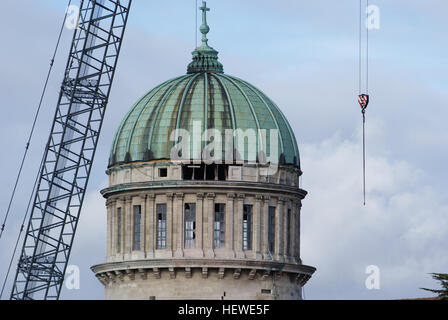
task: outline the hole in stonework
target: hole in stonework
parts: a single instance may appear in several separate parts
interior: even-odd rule
[[[167,168],[160,168],[159,171],[159,177],[164,178],[168,176],[167,172]]]
[[[261,292],[263,294],[271,294],[271,290],[269,289],[262,289]]]

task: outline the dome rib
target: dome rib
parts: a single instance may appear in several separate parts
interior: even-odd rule
[[[235,130],[236,130],[236,126],[235,113],[234,106],[227,87],[221,79],[217,75],[213,74],[211,74],[213,78],[215,78],[223,89],[224,89],[225,95],[225,97],[229,104],[229,108],[231,112],[232,125],[232,129]]]
[[[179,128],[180,130],[181,116],[185,103],[185,100],[191,87],[195,80],[199,77],[200,73],[198,73],[191,77],[191,78],[187,84],[184,91],[182,98],[177,115],[176,120],[176,127],[175,129],[177,133],[177,131]],[[176,144],[178,141],[178,135],[176,134]]]
[[[215,74],[211,74],[212,78],[213,78],[217,81],[220,86],[224,91],[225,98],[229,104],[229,108],[232,122],[233,138],[233,150],[231,150],[231,159],[235,159],[234,149],[235,151],[236,141],[236,137],[234,133],[235,133],[236,129],[236,123],[234,106],[227,87],[223,81],[221,80],[219,76]],[[225,157],[228,155],[226,154],[223,156]]]
[[[256,153],[258,156],[259,148],[258,149],[259,142],[259,137],[258,133],[261,127],[260,126],[257,115],[251,102],[246,93],[237,82],[233,79],[223,74],[220,75],[230,81],[233,85],[235,85],[240,92],[241,92],[249,106],[253,117],[256,123],[257,128],[256,135]],[[263,146],[264,150],[266,146]]]
[[[117,148],[118,143],[122,133],[123,133],[122,130],[124,126],[127,122],[132,113],[135,111],[135,107],[136,107],[150,95],[151,95],[151,97],[148,101],[158,92],[160,91],[162,87],[172,81],[180,78],[183,77],[183,76],[168,80],[164,82],[157,86],[137,101],[133,106],[126,114],[124,118],[120,124],[116,134],[114,138],[114,141],[113,146],[111,151],[112,155],[116,154]],[[146,109],[146,105],[144,105],[142,109],[142,110]],[[152,95],[150,94],[153,93]]]
[[[126,146],[126,152],[130,152],[130,147],[133,136],[134,138],[135,129],[143,113],[143,112],[147,110],[148,104],[145,104],[140,111],[134,122],[132,126],[132,129],[128,138]],[[172,79],[165,82],[160,86],[153,90],[151,96],[147,99],[149,103],[153,97],[158,93],[159,93],[163,86],[174,80]],[[179,77],[174,79],[175,80],[183,77]]]
[[[297,163],[300,167],[300,161],[299,152],[298,148],[297,141],[290,125],[286,118],[277,105],[268,97],[262,92],[259,89],[255,88],[257,90],[268,99],[268,100],[274,107],[278,113],[279,113],[283,120],[286,125],[290,135],[294,149],[294,152],[297,158]]]
[[[253,92],[258,96],[265,106],[266,108],[269,112],[271,116],[274,121],[277,128],[280,134],[281,134],[280,126],[279,125],[277,119],[274,115],[271,109],[264,98],[259,94],[258,90],[251,85],[247,82],[241,79],[234,77],[232,77],[242,82]],[[282,136],[279,137],[282,152],[284,155],[285,150],[284,148]],[[266,152],[268,151],[266,150],[265,150]]]
[[[169,96],[169,95],[178,84],[187,78],[191,76],[192,75],[186,74],[188,75],[183,76],[172,84],[169,89],[165,92],[162,98],[155,108],[156,113],[153,119],[148,138],[148,144],[147,149],[151,151],[152,141],[155,126],[158,122],[157,121],[158,116],[160,112],[161,106],[165,103]]]
[[[224,134],[226,129],[240,129],[267,130],[276,129],[280,130],[279,139],[279,164],[292,165],[300,169],[300,159],[296,140],[290,125],[276,104],[260,90],[246,81],[233,76],[210,72],[199,72],[194,74],[189,74],[166,81],[152,90],[137,102],[126,115],[115,135],[109,163],[109,167],[135,162],[170,159],[171,134],[172,130],[185,129],[191,132],[193,128],[192,120],[201,122],[201,128],[207,129],[214,128]],[[257,133],[255,150],[260,151],[262,146],[267,153],[271,140],[262,139]],[[240,155],[245,161],[254,160],[248,158],[246,153]],[[233,135],[234,148],[236,148],[238,136]],[[191,150],[192,160],[196,160],[197,154]],[[225,152],[233,152],[235,157],[235,150],[223,150],[225,158]],[[258,143],[263,143],[261,148]],[[202,147],[205,142],[201,141]]]

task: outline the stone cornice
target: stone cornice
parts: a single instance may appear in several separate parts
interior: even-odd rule
[[[191,269],[200,269],[203,276],[207,275],[209,269],[215,269],[223,276],[224,270],[229,269],[234,270],[233,276],[238,278],[243,269],[249,272],[249,278],[253,278],[256,273],[262,274],[265,278],[272,273],[275,275],[284,274],[294,274],[298,283],[304,285],[316,270],[315,268],[307,265],[283,263],[272,261],[242,260],[203,259],[171,259],[169,260],[157,259],[155,260],[139,260],[109,263],[92,266],[91,268],[97,277],[101,278],[105,275],[112,274],[121,276],[128,275],[131,281],[134,274],[145,272],[155,273],[159,279],[161,270],[169,271],[172,275],[177,270],[183,270],[186,276],[191,275]]]
[[[133,191],[141,193],[144,189],[153,192],[160,190],[175,188],[188,188],[192,189],[205,188],[214,188],[226,190],[231,189],[232,192],[251,192],[249,191],[258,192],[278,192],[284,195],[298,196],[303,199],[307,195],[307,191],[295,187],[291,187],[270,183],[249,182],[229,181],[154,181],[150,182],[143,182],[124,184],[118,185],[108,188],[102,190],[101,193],[103,197],[107,198],[113,195]]]

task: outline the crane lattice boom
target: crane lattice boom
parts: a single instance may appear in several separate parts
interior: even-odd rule
[[[127,22],[132,0],[82,0],[80,4],[79,26],[75,31],[49,139],[46,148],[31,214],[28,225],[11,295],[11,299],[18,300],[41,299],[50,300],[59,298],[83,202],[111,88]]]

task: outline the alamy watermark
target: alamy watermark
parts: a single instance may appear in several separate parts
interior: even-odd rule
[[[380,13],[380,9],[378,6],[374,5],[369,5],[366,9],[366,11],[367,17],[365,23],[367,29],[370,30],[379,30],[381,26]]]
[[[69,30],[73,30],[78,29],[79,25],[80,10],[79,6],[75,5],[70,5],[67,9],[66,14],[67,14],[65,22],[65,27],[69,29]]]
[[[369,265],[368,267],[367,265],[365,272],[368,276],[365,281],[365,285],[368,290],[380,290],[381,286],[380,285],[380,269],[378,266],[374,265]]]
[[[80,269],[78,266],[74,265],[69,265],[66,270],[65,277],[65,285],[66,289],[71,290],[79,290],[80,288]]]
[[[171,131],[170,140],[175,143],[174,147],[170,150],[170,160],[174,163],[191,164],[195,161],[200,160],[207,165],[214,164],[233,164],[256,163],[260,165],[263,170],[261,174],[267,176],[276,174],[281,154],[279,148],[279,129],[245,129],[225,129],[223,132],[217,129],[208,129],[203,131],[203,123],[200,121],[193,121],[193,132],[183,129],[178,129]]]

